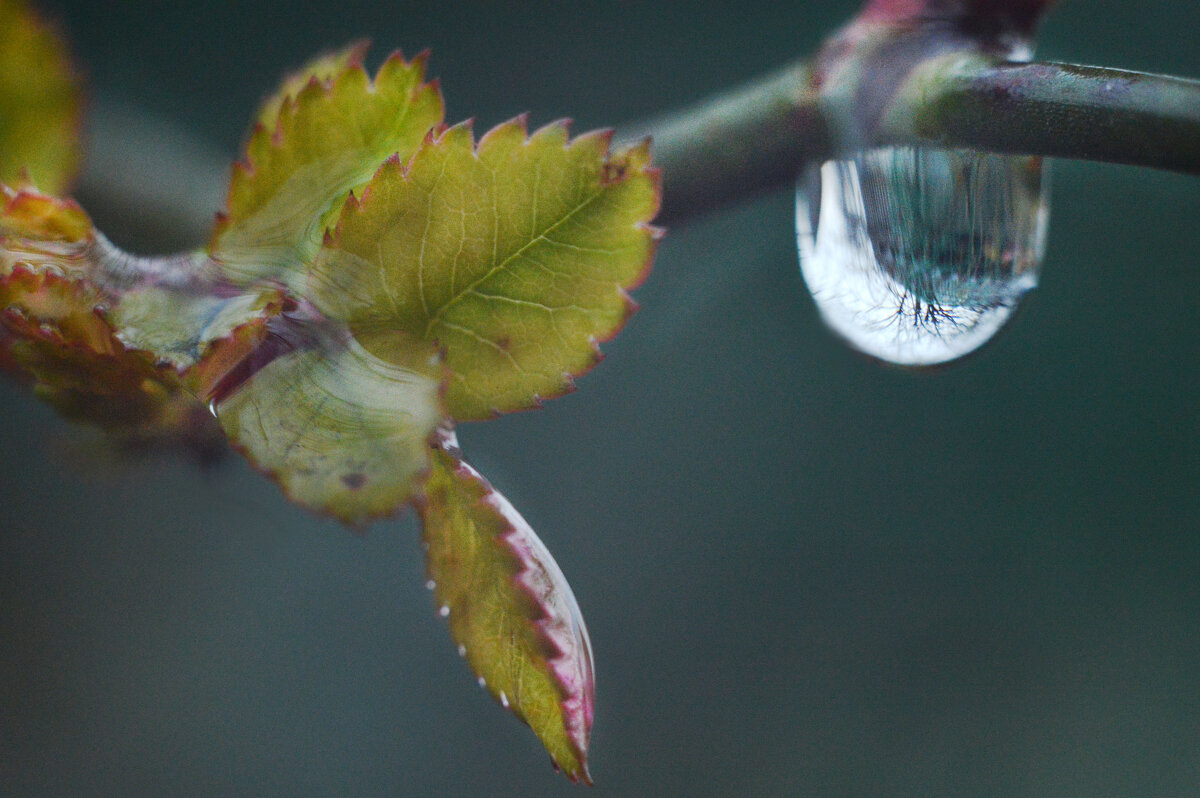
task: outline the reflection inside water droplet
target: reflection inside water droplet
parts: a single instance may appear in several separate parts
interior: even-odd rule
[[[963,356],[983,344],[1003,325],[1025,293],[1035,286],[1044,247],[1047,212],[1042,161],[1038,158],[925,148],[895,147],[867,151],[849,159],[828,162],[802,177],[797,193],[797,230],[803,276],[826,322],[859,350],[886,361],[908,365],[931,365]]]

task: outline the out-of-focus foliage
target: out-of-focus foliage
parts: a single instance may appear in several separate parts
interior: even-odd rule
[[[67,188],[81,161],[78,144],[81,112],[81,92],[80,81],[61,41],[45,23],[37,17],[23,0],[0,0],[0,182],[12,184],[26,173],[41,190],[57,195]]]

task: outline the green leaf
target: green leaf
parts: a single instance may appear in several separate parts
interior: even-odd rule
[[[369,46],[369,41],[356,42],[341,50],[323,54],[311,60],[302,68],[285,79],[274,95],[265,100],[256,117],[257,123],[272,133],[276,130],[280,112],[284,104],[295,99],[309,83],[315,81],[328,87],[334,78],[352,67],[361,66]]]
[[[432,350],[396,334],[371,344],[374,351],[387,353],[387,360],[377,357],[344,332],[320,323],[304,323],[282,316],[272,322],[267,341],[247,363],[249,370],[236,385],[220,386],[212,405],[231,442],[261,469],[274,476],[290,499],[308,508],[327,513],[344,522],[357,525],[397,512],[412,495],[414,482],[428,467],[428,440],[443,417],[440,396],[441,371]]]
[[[594,703],[594,677],[590,641],[574,596],[559,567],[528,524],[488,482],[458,457],[453,437],[447,437],[433,454],[431,471],[419,503],[427,555],[427,570],[438,606],[463,657],[494,697],[533,729],[555,762],[571,779],[589,782],[587,755]]]
[[[82,103],[80,81],[59,38],[19,0],[0,0],[0,182],[12,184],[26,171],[39,187],[53,194],[62,192],[76,172],[80,161],[79,136]]]
[[[523,119],[496,127],[475,146],[468,126],[457,126],[426,142],[406,167],[396,158],[384,164],[358,199],[349,198],[336,227],[316,259],[305,295],[328,315],[349,322],[356,331],[402,330],[442,348],[452,375],[447,391],[448,412],[456,419],[483,419],[500,412],[530,407],[572,388],[572,376],[585,372],[598,361],[597,343],[616,334],[633,307],[625,291],[639,283],[648,269],[659,233],[648,224],[659,207],[659,185],[644,145],[610,155],[608,133],[588,133],[569,142],[565,124],[550,125],[527,138]]]
[[[406,62],[399,53],[391,55],[372,81],[356,60],[357,50],[353,48],[338,56],[319,61],[300,74],[310,78],[293,98],[294,81],[289,81],[261,113],[268,116],[277,101],[279,108],[275,125],[256,124],[247,144],[244,162],[234,166],[226,211],[220,217],[208,248],[232,281],[242,285],[275,280],[294,290],[308,262],[324,236],[331,208],[338,208],[350,190],[368,181],[382,162],[393,154],[407,159],[444,114],[438,86],[423,83],[425,56]],[[328,71],[344,58],[345,67],[332,76]]]

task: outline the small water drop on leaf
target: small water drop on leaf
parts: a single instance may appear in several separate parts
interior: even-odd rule
[[[588,782],[587,753],[593,716],[595,679],[590,641],[576,599],[558,565],[524,518],[481,475],[462,460],[452,433],[439,440],[418,507],[423,520],[423,535],[430,546],[427,574],[436,581],[435,600],[454,609],[447,622],[452,636],[478,680],[501,703],[532,728],[556,762],[560,764],[571,779]]]
[[[1004,324],[1024,294],[1035,286],[1044,248],[1047,213],[1042,159],[930,148],[894,147],[871,150],[814,168],[801,179],[797,194],[797,228],[803,276],[827,324],[859,350],[883,361],[920,367],[954,360],[980,347]]]

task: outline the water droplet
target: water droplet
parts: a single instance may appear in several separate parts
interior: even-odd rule
[[[216,418],[218,417],[218,411],[217,404],[215,400],[210,400],[208,403],[208,408],[213,417]]]
[[[450,613],[450,609],[448,605],[442,605],[438,611],[439,615],[444,618],[448,617]]]
[[[486,679],[481,676],[477,678],[477,683],[480,688],[486,688]]]
[[[499,699],[501,703],[504,708],[509,708],[510,704],[509,700],[504,691],[501,691],[499,695]]]
[[[457,648],[458,655],[461,657],[465,657],[467,652],[465,645],[459,644]]]
[[[827,324],[858,349],[879,359],[905,365],[931,365],[964,356],[990,339],[1009,317],[1024,294],[1035,286],[1043,252],[1048,211],[1041,158],[928,148],[893,147],[872,150],[813,168],[801,179],[797,194],[797,228],[803,276]]]
[[[425,586],[428,590],[433,591],[436,587],[436,581],[431,579],[426,581]]]

